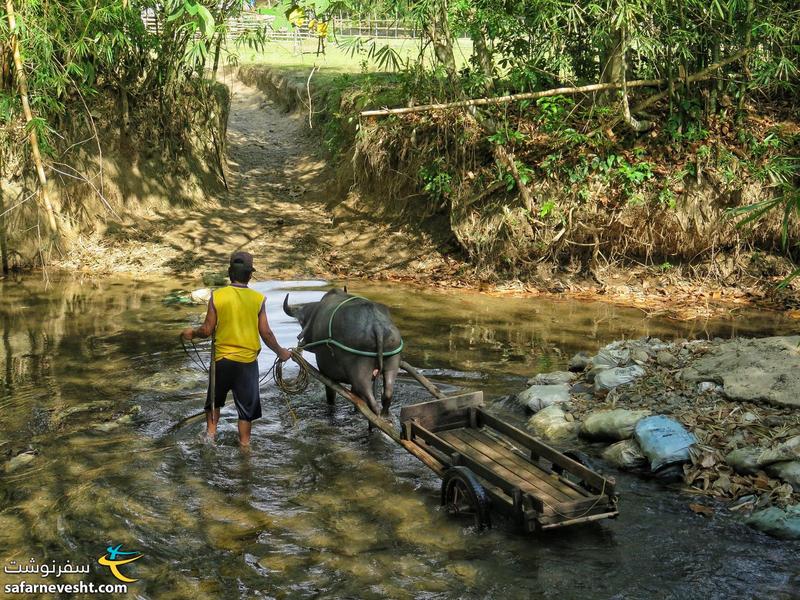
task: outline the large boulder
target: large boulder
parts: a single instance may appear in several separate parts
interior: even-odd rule
[[[694,361],[691,365],[683,370],[681,375],[683,379],[692,382],[713,381],[723,386],[723,394],[732,400],[752,402],[762,401],[777,405],[800,407],[800,336],[778,336],[758,339],[737,339],[711,347],[708,353]]]

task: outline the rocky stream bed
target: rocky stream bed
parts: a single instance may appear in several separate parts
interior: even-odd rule
[[[800,336],[747,339],[664,342],[656,338],[618,341],[605,346],[594,356],[582,352],[571,358],[569,370],[540,374],[528,381],[529,387],[515,396],[515,400],[534,415],[527,422],[534,434],[559,445],[582,439],[591,454],[600,455],[608,465],[681,485],[685,491],[698,497],[688,503],[695,513],[709,517],[720,512],[734,513],[754,527],[776,537],[800,540]]]

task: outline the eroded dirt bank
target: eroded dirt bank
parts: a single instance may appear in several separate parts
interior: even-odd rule
[[[192,275],[225,269],[228,254],[239,247],[255,254],[259,278],[320,277],[342,279],[370,278],[408,281],[428,285],[473,289],[493,293],[531,295],[567,295],[579,298],[600,299],[639,307],[647,313],[688,317],[723,314],[748,304],[788,311],[800,318],[800,303],[794,290],[778,292],[750,280],[723,286],[685,277],[678,271],[656,272],[647,268],[613,266],[589,276],[542,266],[536,277],[529,281],[505,280],[492,273],[479,270],[461,257],[435,223],[391,220],[377,214],[352,191],[342,187],[337,157],[327,157],[315,132],[308,129],[306,112],[289,113],[266,93],[278,98],[273,85],[256,89],[228,75],[232,96],[228,129],[227,193],[193,208],[173,207],[113,226],[77,241],[57,266],[72,270]]]

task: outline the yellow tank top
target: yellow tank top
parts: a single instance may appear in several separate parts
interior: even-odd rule
[[[216,361],[226,358],[233,361],[249,363],[255,360],[261,348],[261,342],[258,330],[259,314],[265,302],[265,298],[260,292],[247,288],[232,285],[213,291],[212,300],[217,315],[215,357]]]

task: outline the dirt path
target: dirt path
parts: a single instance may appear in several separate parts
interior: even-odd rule
[[[61,266],[82,269],[93,264],[106,271],[190,275],[205,271],[226,271],[229,253],[241,249],[254,254],[258,278],[347,277],[373,276],[419,269],[420,262],[446,264],[433,245],[422,233],[406,228],[399,229],[375,222],[370,216],[351,211],[343,203],[334,210],[326,192],[333,175],[318,142],[305,127],[302,115],[286,113],[257,89],[235,80],[231,82],[232,101],[228,128],[228,192],[190,209],[171,208],[167,211],[159,211],[135,225],[136,236],[127,231],[120,240],[111,235],[86,241]]]

